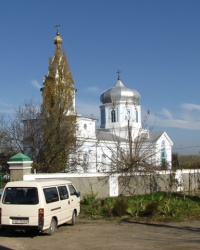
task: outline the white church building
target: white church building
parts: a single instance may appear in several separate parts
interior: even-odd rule
[[[82,142],[80,147],[77,150],[77,154],[71,156],[71,162],[76,162],[75,168],[71,167],[71,171],[82,172],[109,172],[113,167],[113,153],[117,151],[117,147],[123,148],[123,150],[127,150],[127,141],[132,140],[134,148],[134,143],[140,141],[137,139],[141,137],[142,143],[140,146],[141,154],[145,151],[149,153],[148,161],[153,163],[152,166],[162,166],[164,164],[169,170],[171,167],[173,142],[169,137],[166,132],[152,132],[147,127],[143,128],[142,125],[143,123],[142,118],[139,92],[129,87],[125,86],[120,77],[120,72],[118,71],[118,76],[116,84],[112,84],[101,94],[100,99],[101,103],[100,108],[100,125],[97,129],[97,119],[85,117],[78,115],[77,118],[78,127],[77,136],[78,141]],[[60,47],[62,40],[58,31],[54,40],[55,45]],[[75,92],[74,93],[74,111],[76,109]]]
[[[78,152],[79,171],[90,172],[102,172],[110,170],[112,163],[112,156],[114,148],[116,148],[119,142],[121,147],[123,147],[126,151],[127,147],[129,130],[133,141],[133,148],[134,146],[134,140],[138,142],[137,138],[139,137],[146,138],[143,140],[139,140],[141,151],[144,150],[149,153],[149,157],[148,161],[151,161],[154,166],[162,166],[165,162],[165,166],[170,169],[171,168],[172,148],[173,144],[166,132],[152,132],[146,128],[142,128],[142,121],[141,106],[139,103],[140,95],[136,90],[125,87],[119,76],[114,87],[109,88],[103,92],[100,98],[102,105],[100,106],[101,120],[100,128],[96,128],[96,119],[79,116],[77,120],[79,129],[77,135],[78,138],[84,142]],[[131,131],[127,128],[131,128]]]

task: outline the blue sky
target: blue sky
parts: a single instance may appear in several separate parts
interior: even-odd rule
[[[78,90],[76,96],[76,106],[78,113],[88,116],[92,114],[99,119],[100,94],[105,90],[115,85],[117,80],[116,70],[121,69],[121,79],[125,86],[136,89],[141,95],[140,102],[144,113],[149,109],[151,113],[151,120],[155,131],[165,130],[174,142],[174,152],[199,154],[200,150],[200,14],[200,0],[194,0],[55,0],[36,0],[32,1],[22,0],[0,0],[0,30],[1,34],[0,53],[0,84],[1,88],[0,95],[0,113],[11,115],[15,106],[21,105],[27,100],[33,99],[37,102],[41,102],[41,94],[39,90],[42,85],[43,78],[48,69],[48,58],[54,54],[55,48],[53,41],[56,33],[55,24],[61,24],[60,33],[63,40],[62,47],[66,52],[72,74],[75,81],[75,86]]]

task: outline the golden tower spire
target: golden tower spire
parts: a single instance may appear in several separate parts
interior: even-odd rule
[[[56,25],[55,27],[57,28],[56,37],[54,39],[54,44],[56,45],[57,49],[60,49],[61,47],[62,41],[62,37],[61,39],[59,31],[60,25]]]

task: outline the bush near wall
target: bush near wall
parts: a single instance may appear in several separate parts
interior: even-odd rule
[[[200,220],[200,201],[199,197],[195,196],[187,196],[182,194],[172,193],[158,192],[156,193],[126,197],[106,198],[104,199],[94,198],[94,194],[89,195],[87,193],[87,198],[83,197],[81,204],[81,213],[80,217],[88,218],[93,219],[114,219],[118,218],[139,220],[158,221],[172,221],[195,220]]]

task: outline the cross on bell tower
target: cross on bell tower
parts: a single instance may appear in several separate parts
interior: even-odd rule
[[[55,28],[57,29],[57,34],[59,34],[60,25],[58,24],[56,26],[55,24]]]

